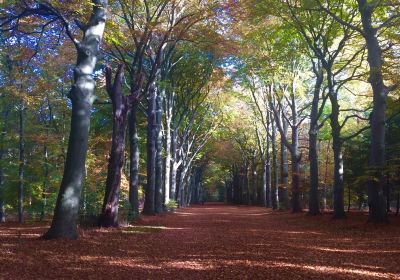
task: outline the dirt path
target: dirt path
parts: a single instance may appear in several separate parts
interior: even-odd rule
[[[35,224],[22,227],[15,224],[7,224],[0,227],[0,279],[195,279],[400,279],[400,224],[398,218],[389,225],[381,226],[369,225],[365,223],[365,216],[354,214],[346,221],[331,221],[329,215],[317,217],[308,217],[303,214],[292,214],[284,212],[274,212],[262,208],[241,206],[237,207],[214,204],[181,209],[177,213],[154,217],[146,217],[134,226],[115,230],[93,229],[81,231],[82,237],[76,241],[43,241],[37,238],[46,230],[47,226]]]

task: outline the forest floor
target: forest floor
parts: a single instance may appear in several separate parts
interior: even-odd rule
[[[36,223],[22,226],[14,223],[8,223],[0,226],[0,279],[196,279],[400,279],[400,218],[393,218],[390,224],[381,226],[366,223],[366,216],[362,213],[351,213],[346,220],[331,220],[331,215],[327,214],[309,218],[305,213],[293,214],[286,212],[276,212],[258,207],[238,206],[228,206],[220,204],[205,204],[207,205],[180,209],[176,213],[157,216],[145,217],[133,225],[112,230],[102,229],[80,229],[81,237],[76,241],[62,240],[43,241],[39,238],[48,228],[47,224]]]

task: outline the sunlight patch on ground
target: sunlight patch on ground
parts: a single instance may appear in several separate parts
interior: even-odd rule
[[[4,233],[0,232],[0,236],[9,237],[39,237],[41,236],[41,234],[25,233],[16,232],[12,233]]]
[[[400,253],[400,250],[381,250],[361,249],[345,249],[335,248],[323,247],[310,246],[306,247],[302,247],[305,249],[309,249],[327,252],[342,253],[351,253],[370,254],[386,254],[384,253],[396,254]]]
[[[110,261],[107,263],[113,266],[115,265],[124,267],[135,268],[141,268],[145,269],[158,270],[162,268],[161,266],[157,266],[152,264],[146,263],[143,262],[136,259],[130,258],[128,259],[124,258],[114,259]]]
[[[166,263],[166,266],[170,268],[186,269],[195,270],[209,270],[214,268],[214,266],[212,264],[199,262],[200,261],[172,261]]]
[[[344,273],[345,274],[353,274],[361,276],[373,277],[387,279],[400,279],[400,275],[392,273],[377,272],[371,271],[364,269],[357,269],[338,267],[327,266],[317,265],[303,265],[295,264],[280,262],[274,262],[273,264],[278,267],[286,267],[302,269],[310,270],[320,272],[332,274]]]
[[[235,266],[244,265],[249,267],[253,267],[274,268],[274,267],[281,268],[289,268],[307,270],[313,271],[321,273],[338,275],[343,274],[348,274],[357,275],[361,277],[370,277],[386,279],[400,280],[400,275],[394,273],[384,272],[380,272],[372,271],[368,269],[336,267],[332,266],[314,265],[296,264],[285,262],[258,261],[244,260],[227,260],[222,262],[225,265],[231,265]]]
[[[184,212],[177,212],[174,214],[181,216],[196,216],[199,214],[194,213]]]
[[[279,233],[295,234],[305,234],[309,235],[308,234],[317,235],[321,235],[323,234],[319,232],[307,231],[304,232],[300,231],[286,231],[282,232],[282,231]]]

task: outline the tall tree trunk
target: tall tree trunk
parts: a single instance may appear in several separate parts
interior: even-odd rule
[[[178,197],[177,202],[179,206],[184,206],[184,197],[186,184],[185,183],[187,175],[188,169],[189,171],[189,166],[188,166],[185,161],[182,165],[181,171],[179,175],[178,193]]]
[[[145,191],[145,201],[144,205],[143,214],[150,215],[155,215],[155,197],[156,173],[155,175],[156,167],[156,153],[157,131],[156,108],[156,103],[157,93],[154,81],[149,88],[148,106],[147,117],[148,121],[147,134],[147,185]]]
[[[116,74],[114,84],[112,84],[112,71],[108,66],[106,69],[106,74],[107,90],[113,105],[113,121],[112,142],[108,166],[108,170],[105,189],[105,194],[102,208],[102,212],[99,218],[99,226],[104,227],[118,227],[118,211],[119,195],[122,171],[125,157],[125,144],[126,128],[128,108],[129,107],[127,98],[122,93],[122,83],[123,67],[120,65]]]
[[[261,198],[261,202],[262,206],[267,207],[269,207],[269,203],[268,199],[269,193],[269,189],[267,194],[267,173],[266,162],[264,158],[263,158],[261,162],[262,164],[262,187]]]
[[[284,117],[283,116],[284,113],[282,111],[282,123],[283,131],[284,135],[281,138],[281,187],[281,198],[282,196],[284,206],[286,210],[290,209],[289,203],[288,184],[288,178],[289,174],[288,169],[288,152],[284,142],[283,137],[287,137],[288,125]]]
[[[44,176],[43,181],[42,200],[42,207],[40,216],[40,220],[42,220],[45,218],[47,203],[48,182],[49,171],[48,154],[48,147],[47,143],[45,143],[43,156],[44,158]]]
[[[8,118],[10,110],[9,108],[5,108],[2,115],[4,121],[3,126],[0,137],[0,223],[4,223],[6,220],[5,212],[4,197],[5,173],[5,169],[4,162],[6,153],[5,142],[5,137],[7,133],[8,125]]]
[[[172,158],[171,156],[172,161],[172,165],[170,177],[170,199],[177,200],[176,194],[177,176],[177,171],[179,166],[178,162],[177,147],[177,135],[176,130],[174,130],[171,135],[171,150]]]
[[[246,188],[247,196],[247,205],[251,205],[251,194],[249,178],[249,174],[250,170],[249,165],[250,164],[246,163],[245,168],[245,175],[244,180]]]
[[[170,197],[170,191],[171,165],[172,158],[171,157],[171,115],[172,111],[170,108],[166,108],[167,113],[166,114],[166,123],[165,140],[166,144],[165,147],[165,151],[166,155],[165,162],[164,189],[165,189],[164,196],[164,203],[166,206],[169,202],[171,198]]]
[[[269,152],[269,145],[268,143],[267,153],[266,158],[267,156],[265,169],[266,181],[266,207],[270,208],[271,206],[272,208],[272,198],[271,179],[271,162]]]
[[[162,124],[161,126],[163,112],[162,99],[161,93],[158,93],[156,99],[156,160],[155,158],[156,163],[155,168],[155,213],[162,213],[163,211],[163,173],[162,150],[163,146],[162,143],[163,137],[162,128]]]
[[[292,128],[292,138],[293,154],[291,155],[292,159],[292,210],[295,214],[302,211],[302,209],[300,201],[300,185],[301,181],[300,176],[301,178],[300,169],[300,163],[301,159],[300,155],[298,151],[298,130],[297,126]]]
[[[344,209],[344,192],[343,169],[342,144],[342,141],[340,137],[340,132],[341,130],[339,122],[339,107],[335,93],[331,90],[329,97],[331,101],[332,111],[330,118],[331,122],[333,154],[334,154],[334,175],[333,194],[333,198],[334,218],[342,218],[346,217]]]
[[[278,170],[278,166],[276,138],[276,131],[274,121],[271,121],[272,137],[271,142],[272,140],[272,146],[273,170],[274,180],[272,188],[273,195],[272,200],[273,209],[275,210],[279,209],[280,205],[279,200],[279,183]]]
[[[317,148],[318,138],[318,127],[319,105],[320,96],[321,88],[323,81],[323,73],[321,67],[314,67],[314,71],[316,75],[316,82],[314,88],[312,104],[311,109],[310,119],[309,138],[309,150],[310,172],[310,180],[309,203],[309,215],[316,215],[320,214],[319,203],[319,193],[318,189],[319,185],[318,154]]]
[[[328,207],[327,202],[328,184],[327,186],[328,175],[330,156],[330,146],[331,140],[329,139],[326,147],[326,151],[325,166],[324,184],[323,203],[323,208],[324,212]]]
[[[267,122],[266,126],[267,132],[267,145],[265,153],[265,161],[266,167],[265,165],[266,179],[266,207],[270,208],[271,206],[272,208],[272,198],[271,177],[271,162],[270,149],[270,145],[271,145],[269,136],[270,126],[270,117],[268,112],[267,114]]]
[[[62,238],[77,238],[78,236],[76,225],[80,202],[81,190],[86,158],[90,121],[90,117],[94,95],[95,82],[92,76],[96,64],[106,20],[106,9],[108,4],[107,0],[93,0],[93,11],[88,24],[85,30],[83,39],[77,47],[78,55],[77,62],[74,72],[74,84],[71,90],[70,95],[72,107],[71,126],[67,155],[63,178],[57,200],[52,223],[50,229],[43,237],[47,239]]]
[[[309,203],[309,215],[316,215],[320,214],[319,205],[319,198],[318,189],[319,185],[318,162],[317,141],[317,137],[318,137],[316,132],[310,128],[309,135],[309,150],[310,172],[310,180]]]
[[[43,181],[42,200],[42,208],[40,217],[40,221],[44,219],[46,214],[47,200],[48,185],[49,179],[49,175],[48,148],[48,144],[50,129],[52,125],[53,118],[52,107],[49,98],[47,98],[48,108],[48,121],[46,129],[46,141],[44,147],[44,177]]]
[[[129,127],[130,159],[130,168],[129,191],[129,200],[131,207],[132,211],[133,219],[137,219],[139,216],[139,195],[138,191],[139,183],[139,161],[140,157],[138,132],[137,129],[137,119],[138,101],[133,101],[131,107],[129,118]]]
[[[295,214],[302,211],[300,200],[300,182],[301,184],[300,176],[301,178],[300,169],[300,165],[301,157],[299,152],[298,133],[297,108],[295,98],[295,78],[292,83],[292,87],[291,98],[292,102],[291,107],[292,111],[293,125],[291,126],[292,134],[292,147],[291,151],[292,167],[292,210]]]
[[[251,164],[251,173],[252,193],[251,200],[253,205],[256,205],[257,203],[257,171],[256,154],[254,151],[254,153]]]
[[[385,86],[382,71],[383,61],[381,48],[377,36],[378,30],[373,27],[372,22],[372,16],[374,9],[374,3],[369,4],[367,0],[357,0],[365,39],[368,52],[368,61],[370,69],[368,81],[371,85],[373,92],[373,108],[370,119],[371,129],[371,139],[369,163],[369,169],[373,172],[373,176],[379,180],[369,180],[368,187],[369,222],[387,222],[386,201],[384,190],[385,180],[385,167],[386,163],[385,158],[385,124],[386,100],[389,89]]]
[[[18,219],[20,223],[24,223],[24,211],[23,204],[24,184],[25,162],[25,115],[24,117],[25,111],[25,105],[23,100],[21,100],[19,111],[19,174],[18,197]]]

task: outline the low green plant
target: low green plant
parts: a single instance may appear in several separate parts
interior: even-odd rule
[[[178,205],[176,201],[174,200],[170,200],[166,205],[167,211],[172,212],[174,212],[177,208]]]

